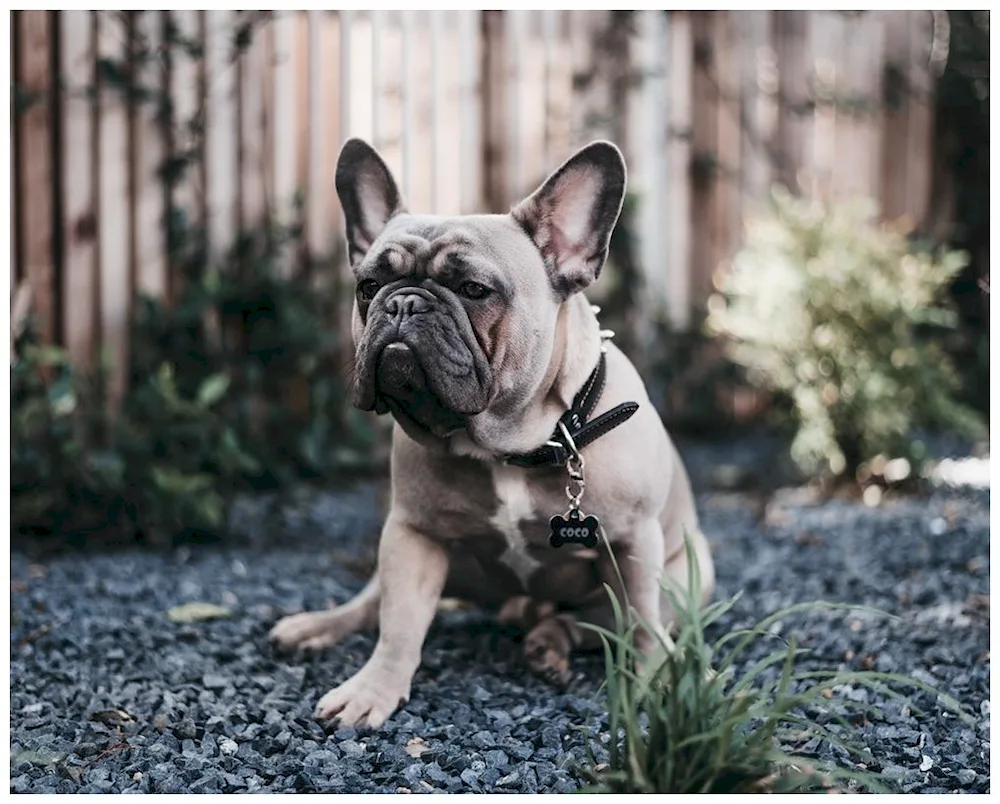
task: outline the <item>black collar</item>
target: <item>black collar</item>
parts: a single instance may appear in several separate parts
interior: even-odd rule
[[[623,402],[590,422],[586,422],[600,398],[606,380],[606,358],[602,351],[598,364],[574,399],[572,406],[559,420],[565,426],[578,450],[610,431],[630,418],[640,406],[634,402]],[[505,460],[506,464],[528,468],[563,465],[572,452],[561,429],[558,425],[547,443],[530,453],[508,456]]]

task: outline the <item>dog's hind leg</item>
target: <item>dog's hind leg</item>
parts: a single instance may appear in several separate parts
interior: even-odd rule
[[[570,655],[581,643],[582,635],[573,615],[566,613],[558,613],[555,605],[549,602],[536,600],[527,596],[518,596],[508,600],[498,614],[498,622],[504,626],[511,626],[525,631],[523,646],[525,661],[532,673],[556,687],[564,687],[571,678]]]
[[[284,651],[317,651],[334,646],[348,636],[358,631],[377,627],[380,597],[380,586],[377,568],[372,577],[360,592],[348,602],[329,610],[306,612],[287,616],[278,621],[269,634],[269,640],[278,649]]]

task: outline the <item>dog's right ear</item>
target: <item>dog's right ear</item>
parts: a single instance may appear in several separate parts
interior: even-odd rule
[[[391,218],[405,211],[402,199],[395,181],[380,155],[370,144],[358,138],[351,138],[344,145],[339,155],[335,175],[336,190],[344,211],[349,261],[353,267],[362,259]]]

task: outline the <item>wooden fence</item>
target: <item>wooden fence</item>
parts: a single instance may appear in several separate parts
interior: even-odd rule
[[[254,26],[249,48],[234,48],[234,32],[258,12],[21,12],[12,13],[12,114],[11,287],[27,278],[48,341],[66,344],[76,362],[87,365],[101,349],[110,351],[121,387],[128,348],[127,327],[136,293],[169,297],[174,286],[165,251],[164,212],[178,205],[206,224],[212,247],[221,254],[239,229],[258,226],[268,212],[283,222],[302,214],[308,256],[339,256],[340,219],[332,179],[338,148],[348,135],[367,137],[384,153],[412,209],[446,214],[505,210],[580,144],[603,135],[622,145],[630,165],[630,189],[638,196],[638,255],[647,286],[641,315],[664,315],[679,329],[690,327],[713,287],[713,276],[739,247],[743,217],[759,208],[774,181],[817,195],[862,194],[876,198],[888,217],[907,216],[918,224],[948,212],[931,208],[933,89],[936,31],[932,12],[596,12],[590,11],[286,12]],[[115,67],[134,81],[169,97],[175,121],[201,120],[200,130],[165,125],[156,105],[124,103]],[[190,150],[196,155],[194,168],[169,192],[157,174],[166,157]],[[200,46],[205,57],[187,55],[167,40]]]

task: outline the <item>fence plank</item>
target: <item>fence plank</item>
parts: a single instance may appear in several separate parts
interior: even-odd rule
[[[525,150],[523,143],[524,133],[522,110],[523,80],[524,68],[522,63],[527,47],[527,11],[516,10],[512,9],[505,12],[503,23],[506,28],[505,44],[507,49],[505,59],[506,93],[506,144],[508,155],[504,206],[508,206],[521,196],[527,189],[527,180],[525,176],[523,154]]]
[[[844,67],[837,58],[838,45],[842,39],[843,19],[839,13],[826,11],[810,11],[807,25],[807,53],[806,76],[812,87],[811,94],[815,104],[811,120],[811,132],[808,136],[809,146],[804,155],[804,170],[808,177],[807,187],[810,194],[826,198],[835,190],[834,165],[839,113],[837,107],[837,100],[841,90]]]
[[[334,181],[336,161],[344,140],[340,127],[341,94],[347,90],[341,78],[340,49],[341,45],[340,26],[340,15],[336,13],[325,13],[322,18],[322,42],[327,68],[327,75],[325,85],[325,107],[327,111],[323,135],[326,144],[323,171],[325,178],[329,214],[328,221],[332,242],[340,244],[343,236],[343,228],[340,205],[336,200]],[[346,257],[346,249],[338,245],[337,258],[343,261]]]
[[[932,11],[908,11],[908,22],[910,27],[908,71],[910,92],[907,99],[908,121],[906,151],[907,202],[906,213],[914,226],[921,227],[926,224],[929,212],[932,169],[931,155],[934,147],[934,83],[929,71],[929,61],[932,36]]]
[[[309,11],[295,11],[292,16],[293,21],[292,48],[292,72],[295,77],[294,88],[294,116],[293,121],[296,159],[295,166],[294,192],[303,200],[302,195],[307,189],[309,165],[309,86],[310,66]],[[303,209],[303,224],[307,221],[308,210]]]
[[[717,134],[718,169],[716,173],[716,213],[715,249],[710,271],[697,286],[697,302],[701,306],[712,292],[715,274],[731,258],[738,246],[741,229],[741,197],[740,178],[742,173],[740,111],[742,99],[740,95],[741,79],[737,42],[733,25],[736,12],[720,12],[715,15],[716,57],[715,81],[719,90]]]
[[[637,227],[639,269],[643,280],[642,308],[635,320],[641,331],[635,333],[644,349],[652,346],[653,331],[648,327],[655,321],[662,320],[668,311],[667,280],[676,267],[665,263],[664,211],[666,187],[668,183],[666,141],[669,97],[667,91],[666,66],[665,59],[669,58],[666,15],[661,11],[637,11],[637,36],[635,42],[635,69],[642,78],[636,85],[637,90],[630,93],[630,108],[633,118],[629,123],[630,142],[621,144],[628,149],[630,163],[642,169],[630,172],[630,191],[636,195],[638,204]]]
[[[62,84],[60,136],[62,184],[60,222],[63,228],[62,296],[63,340],[74,366],[81,370],[92,366],[96,339],[96,318],[98,298],[95,188],[94,113],[87,92],[94,79],[95,51],[94,35],[95,21],[93,11],[66,11],[59,14],[60,56],[60,77]]]
[[[380,152],[390,170],[400,183],[405,196],[403,181],[402,142],[404,134],[402,89],[401,84],[403,80],[402,27],[401,12],[377,12],[372,23],[372,79],[375,94],[372,99],[372,142]]]
[[[572,127],[572,110],[574,106],[573,73],[573,54],[574,44],[569,35],[569,27],[570,15],[575,12],[562,11],[551,12],[553,29],[552,54],[549,60],[550,72],[547,84],[550,93],[546,116],[546,124],[549,141],[549,151],[545,163],[546,169],[551,169],[570,155],[573,140]]]
[[[312,10],[308,12],[308,131],[306,189],[306,243],[310,258],[326,254],[330,250],[327,195],[326,188],[333,178],[325,174],[324,165],[326,142],[326,100],[323,85],[326,63],[322,40],[324,12]]]
[[[667,284],[667,296],[669,307],[669,320],[676,329],[684,331],[690,327],[691,308],[692,236],[691,134],[693,125],[693,36],[691,11],[675,11],[670,13],[667,75],[669,76],[668,159],[669,182],[666,189],[666,220],[663,227],[667,235],[666,250],[669,269]]]
[[[401,158],[402,164],[402,192],[408,199],[415,182],[416,173],[414,163],[413,140],[416,127],[415,94],[413,77],[415,40],[415,11],[404,10],[400,12],[402,66],[401,88],[402,102]]]
[[[239,58],[239,203],[239,227],[245,231],[255,230],[263,224],[266,218],[267,210],[265,171],[266,167],[266,125],[264,99],[270,73],[270,65],[268,61],[267,29],[255,31],[251,43]]]
[[[231,62],[232,50],[231,41],[235,15],[230,11],[205,11],[206,77],[205,159],[207,227],[209,247],[212,253],[219,255],[226,253],[234,243],[237,223],[236,191],[239,171],[237,131],[238,120],[236,71]]]
[[[480,104],[484,102],[481,89],[480,15],[481,11],[459,11],[459,42],[461,87],[460,112],[461,146],[460,171],[462,185],[461,194],[461,212],[467,214],[482,211],[480,143],[482,118],[480,112]]]
[[[692,16],[692,33],[695,58],[692,80],[694,97],[700,101],[694,105],[692,121],[692,136],[693,160],[691,218],[689,225],[700,234],[693,240],[691,282],[692,296],[701,297],[711,286],[711,275],[714,270],[715,247],[718,237],[717,201],[718,175],[716,164],[718,159],[719,89],[716,78],[714,25],[711,12],[693,11]]]
[[[18,77],[23,91],[32,104],[18,118],[21,171],[20,219],[22,242],[23,275],[30,281],[33,303],[33,312],[38,318],[40,336],[47,343],[54,343],[58,335],[58,300],[56,295],[53,244],[55,206],[54,191],[53,140],[51,122],[54,82],[51,72],[53,45],[53,13],[44,11],[20,11],[17,16],[20,39],[18,50]]]
[[[383,51],[386,23],[385,12],[380,10],[371,10],[371,61],[372,83],[371,138],[372,145],[378,150],[382,147],[382,142],[384,137],[381,106],[385,91],[383,61]]]
[[[778,157],[777,179],[793,192],[800,189],[799,172],[802,165],[809,123],[806,109],[810,99],[808,86],[807,57],[808,11],[775,11],[773,18],[777,56],[777,68],[779,76],[779,112],[776,153]]]
[[[10,251],[11,255],[10,270],[10,282],[12,301],[15,296],[17,286],[20,280],[20,261],[18,253],[18,244],[19,240],[17,207],[20,198],[17,166],[21,163],[18,157],[18,132],[19,126],[16,119],[12,119],[11,134],[10,163],[10,191],[11,195],[10,212]],[[18,77],[16,55],[18,47],[18,12],[12,10],[11,15],[10,38],[10,74],[12,84],[18,84]]]
[[[161,299],[166,297],[168,284],[164,230],[166,192],[159,173],[165,153],[163,128],[159,122],[157,102],[133,105],[132,112],[133,159],[132,170],[133,261],[137,292]],[[137,11],[134,15],[138,52],[146,54],[145,60],[137,69],[136,79],[157,98],[165,88],[166,67],[162,61],[163,21],[160,11]]]
[[[443,128],[441,119],[444,102],[444,78],[442,66],[443,30],[442,11],[428,10],[429,24],[430,74],[429,89],[429,135],[431,150],[429,157],[431,165],[430,190],[430,211],[435,214],[442,214],[442,174],[444,170],[443,155],[441,150]]]
[[[292,12],[278,12],[273,19],[273,44],[272,81],[273,86],[272,149],[273,206],[277,221],[283,225],[291,224],[294,213],[294,198],[296,187],[296,167],[297,163],[295,121],[296,117],[294,64],[292,50],[294,45],[295,23]],[[291,270],[290,255],[285,262],[285,268]]]
[[[860,195],[872,198],[877,197],[880,172],[879,133],[882,111],[883,19],[878,12],[862,12],[855,17],[845,20],[841,30],[838,59],[841,70],[838,82],[838,95],[840,99],[850,101],[852,108],[838,116],[835,149],[835,165],[840,166],[851,165],[851,170],[835,169],[835,179],[838,195],[848,197]]]
[[[889,97],[884,119],[883,136],[882,210],[888,219],[895,219],[905,214],[907,207],[907,149],[899,144],[908,142],[908,115],[905,82],[908,75],[910,26],[906,11],[885,11],[884,15],[885,27],[885,51],[886,67],[895,78],[896,91]]]
[[[431,54],[428,46],[429,34],[429,12],[406,11],[404,15],[404,36],[408,36],[406,63],[404,67],[404,116],[403,133],[407,155],[404,161],[405,184],[402,190],[413,211],[430,211],[433,205],[432,188],[434,173],[433,144],[431,130]]]
[[[742,119],[741,126],[743,135],[741,147],[742,177],[742,193],[741,206],[745,215],[760,207],[767,199],[772,177],[772,165],[771,152],[777,124],[777,101],[778,77],[775,52],[772,39],[772,11],[743,11],[734,17],[738,27],[738,46],[741,64]]]
[[[483,138],[482,165],[483,195],[486,211],[493,213],[505,211],[509,206],[507,164],[508,159],[506,105],[507,76],[506,67],[505,29],[502,11],[485,10],[481,12],[482,34],[482,130]]]
[[[462,67],[459,22],[459,11],[442,12],[441,31],[442,50],[441,57],[441,98],[438,151],[441,168],[439,172],[440,215],[457,215],[462,213],[462,170],[461,157],[463,141],[462,132],[462,90],[461,71]]]
[[[557,101],[557,90],[555,84],[557,66],[559,11],[549,9],[541,11],[541,27],[544,77],[543,78],[543,142],[542,155],[544,167],[549,168],[557,161],[554,151],[554,134],[555,124],[552,118]]]
[[[199,61],[176,47],[171,49],[170,85],[173,113],[171,136],[171,145],[174,156],[179,156],[193,152],[194,158],[172,188],[170,202],[176,208],[183,211],[190,223],[201,225],[204,220],[204,185],[202,147],[195,130],[200,117],[202,79]],[[201,14],[196,11],[169,11],[169,19],[179,37],[191,41],[201,41]]]
[[[99,83],[98,156],[99,216],[100,316],[102,352],[110,361],[107,390],[107,397],[112,410],[117,410],[125,389],[128,372],[129,346],[128,334],[134,278],[130,272],[131,230],[123,222],[129,219],[129,181],[128,110],[119,90],[104,80]],[[123,64],[126,56],[125,31],[121,22],[111,12],[100,12],[98,18],[98,57],[113,64]]]

